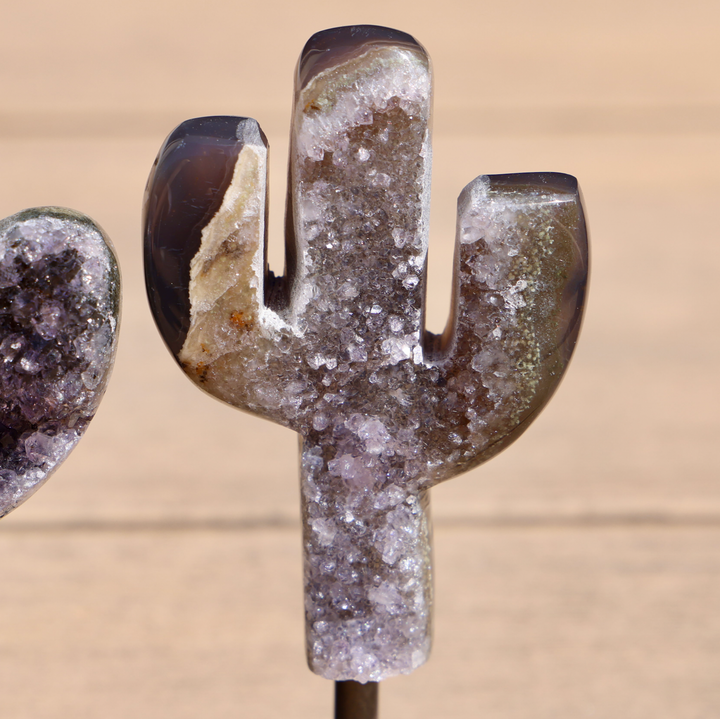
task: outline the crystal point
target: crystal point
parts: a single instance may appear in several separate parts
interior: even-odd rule
[[[76,445],[96,411],[106,387],[114,357],[119,313],[119,272],[112,247],[100,228],[84,215],[63,208],[46,207],[27,210],[0,221],[0,353],[0,516],[7,514],[42,485]]]
[[[265,268],[266,148],[249,144],[239,153],[219,210],[201,227],[199,243],[188,246],[186,276],[174,283],[184,288],[188,325],[179,348],[164,337],[191,380],[221,400],[294,429],[301,435],[301,484],[304,533],[307,657],[313,671],[334,680],[375,681],[416,669],[429,656],[432,594],[428,489],[487,460],[520,435],[547,401],[560,380],[577,337],[587,277],[587,241],[577,182],[569,176],[551,173],[479,177],[464,189],[459,201],[453,310],[446,332],[439,338],[425,332],[423,323],[429,210],[431,74],[427,53],[408,35],[384,28],[363,26],[325,31],[310,39],[298,64],[291,138],[288,213],[288,277],[278,281]],[[149,287],[150,295],[166,293],[164,266],[148,273],[161,287]],[[156,245],[166,230],[147,224],[146,247]],[[157,169],[149,184],[149,197],[164,192]],[[164,261],[154,250],[146,254],[152,264]]]

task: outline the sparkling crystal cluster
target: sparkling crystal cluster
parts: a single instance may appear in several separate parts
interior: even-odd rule
[[[159,327],[176,359],[194,382],[219,399],[292,428],[301,435],[301,478],[304,533],[307,652],[311,669],[332,680],[374,681],[413,670],[426,660],[430,648],[432,591],[428,488],[492,457],[521,434],[551,395],[563,374],[578,335],[587,277],[587,241],[577,183],[569,176],[552,173],[477,177],[462,193],[459,202],[453,312],[444,335],[435,337],[423,329],[429,203],[431,74],[427,54],[408,34],[363,25],[318,33],[305,47],[298,66],[291,143],[286,275],[276,279],[265,262],[267,145],[255,121],[243,118],[203,118],[186,122],[168,137],[149,179],[146,200],[146,272],[150,302]]]
[[[5,515],[32,494],[52,473],[76,445],[96,411],[107,384],[115,352],[119,304],[119,274],[113,251],[102,231],[87,217],[63,208],[35,208],[0,221],[0,517]]]

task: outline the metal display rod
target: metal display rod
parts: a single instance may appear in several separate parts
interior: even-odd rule
[[[362,683],[354,681],[335,681],[335,710],[334,719],[377,719],[378,713],[379,682]]]

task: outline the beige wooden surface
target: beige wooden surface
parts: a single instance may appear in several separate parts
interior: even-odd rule
[[[302,45],[314,30],[366,21],[409,31],[426,46],[434,61],[436,88],[429,322],[440,330],[448,307],[455,199],[466,182],[481,173],[552,170],[574,173],[583,187],[593,244],[593,275],[588,312],[577,355],[554,401],[522,439],[494,461],[433,491],[436,532],[436,632],[433,659],[411,677],[388,680],[381,691],[382,716],[514,719],[709,719],[720,715],[720,484],[718,397],[720,231],[716,222],[720,184],[720,7],[716,2],[467,2],[207,2],[135,0],[107,5],[87,0],[2,3],[0,57],[0,217],[43,203],[70,206],[93,216],[116,242],[124,277],[123,327],[116,369],[106,399],[82,443],[46,487],[0,524],[0,693],[3,717],[35,719],[331,716],[331,685],[304,668],[296,448],[293,434],[228,408],[197,391],[179,372],[158,337],[145,302],[140,249],[140,210],[146,174],[165,135],[185,117],[222,113],[255,116],[271,141],[271,262],[281,270],[280,238],[292,72]]]

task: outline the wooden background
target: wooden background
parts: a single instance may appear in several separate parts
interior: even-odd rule
[[[124,278],[123,324],[116,368],[102,408],[75,453],[36,496],[0,525],[0,699],[2,716],[17,719],[331,717],[331,685],[307,671],[304,659],[295,435],[212,401],[183,378],[158,338],[147,307],[142,279],[140,213],[145,178],[164,136],[186,117],[210,114],[248,115],[258,119],[271,141],[271,262],[281,270],[280,238],[293,67],[306,38],[319,29],[362,21],[409,31],[426,46],[434,61],[436,96],[429,315],[431,329],[440,330],[448,310],[456,196],[477,174],[553,170],[575,174],[583,188],[593,244],[593,275],[585,327],[568,375],[549,408],[519,442],[488,465],[435,489],[436,627],[434,657],[412,676],[386,681],[380,694],[383,717],[478,719],[703,719],[720,716],[720,478],[718,454],[718,311],[720,152],[720,4],[715,1],[489,2],[445,0],[262,2],[135,0],[109,4],[88,0],[0,2],[0,217],[43,203],[73,207],[95,218],[117,246]]]

